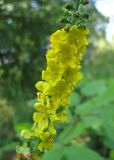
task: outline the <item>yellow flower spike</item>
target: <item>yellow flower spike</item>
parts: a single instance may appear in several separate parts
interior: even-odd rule
[[[36,111],[33,115],[34,124],[31,130],[33,132],[24,131],[22,132],[22,136],[26,138],[32,137],[33,138],[37,138],[39,139],[39,143],[37,149],[41,151],[49,150],[53,145],[54,138],[56,134],[56,130],[55,127],[58,122],[65,122],[67,119],[67,114],[65,113],[65,109],[69,106],[70,102],[70,95],[74,88],[74,85],[78,83],[82,78],[81,68],[81,64],[80,61],[82,60],[84,52],[88,43],[86,37],[88,33],[88,30],[80,29],[79,30],[76,26],[71,26],[66,32],[65,28],[62,29],[57,31],[51,35],[50,40],[51,44],[51,48],[47,51],[46,57],[47,61],[47,68],[43,71],[42,72],[42,81],[36,83],[36,87],[38,90],[37,97],[38,95],[38,101],[34,106],[37,112]]]

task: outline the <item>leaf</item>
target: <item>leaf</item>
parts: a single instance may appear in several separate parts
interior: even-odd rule
[[[99,107],[100,109],[100,107],[108,105],[113,99],[114,101],[114,82],[113,84],[112,79],[109,84],[108,90],[107,91],[102,93],[95,97],[90,100],[87,101],[79,106],[76,110],[76,114],[81,115],[79,116],[83,116],[89,114],[94,111],[98,110]]]
[[[92,114],[94,115],[90,115],[88,116],[83,118],[83,123],[87,126],[85,127],[90,127],[95,130],[98,131],[99,131],[101,126],[102,126],[103,122],[102,118],[100,116],[96,115]]]
[[[0,153],[7,150],[15,150],[15,148],[17,145],[17,143],[13,142],[12,143],[4,145],[2,148],[1,146]]]
[[[114,139],[107,138],[109,137],[107,136],[104,138],[103,139],[105,146],[106,146],[110,149],[114,149]]]
[[[63,146],[59,144],[55,144],[55,147],[51,150],[46,152],[44,156],[43,160],[61,160],[64,155],[64,147]]]
[[[85,84],[86,85],[82,87],[81,90],[82,94],[86,96],[92,96],[103,93],[103,92],[107,90],[106,82],[103,80],[95,80],[91,81]]]
[[[79,101],[79,97],[77,93],[75,92],[74,91],[71,95],[70,106],[75,106]]]
[[[104,123],[103,124],[104,129],[106,133],[109,137],[110,138],[114,140],[114,106],[106,106],[108,107],[104,107],[101,111],[101,109],[99,110],[101,117],[102,118]]]
[[[85,132],[85,128],[86,128],[84,124],[85,123],[80,122],[80,123],[75,124],[66,128],[60,135],[59,137],[59,141],[65,144],[69,143],[70,142],[75,138],[76,138],[81,135],[81,134]]]
[[[106,145],[110,148],[114,148],[114,106],[107,106],[103,108],[100,108],[98,112],[99,112],[99,114],[101,117],[103,122],[102,126],[104,135],[105,136],[104,141]]]
[[[114,150],[111,150],[110,153],[110,160],[114,160]]]
[[[15,125],[15,130],[18,131],[22,131],[23,129],[27,129],[27,130],[31,129],[32,125],[31,127],[31,124],[27,123],[20,123]]]
[[[103,160],[103,159],[99,154],[92,150],[86,147],[82,147],[70,146],[71,147],[67,147],[65,151],[67,152],[65,152],[67,159],[68,160],[75,160],[73,159],[82,160]]]

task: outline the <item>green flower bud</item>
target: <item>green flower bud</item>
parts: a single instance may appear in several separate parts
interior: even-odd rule
[[[73,6],[73,4],[71,3],[67,3],[65,6],[66,9],[71,10],[69,9],[74,9]]]
[[[68,19],[64,17],[60,19],[60,22],[63,23],[69,23]]]
[[[67,32],[69,32],[70,26],[71,25],[66,25],[65,30]]]
[[[78,11],[73,15],[77,18],[79,18],[80,17],[80,13]]]
[[[87,24],[81,23],[77,25],[79,29],[86,29],[87,28],[86,25]]]
[[[88,20],[89,16],[89,13],[85,12],[84,13],[83,12],[81,16],[84,18],[87,18]]]
[[[80,0],[80,3],[84,5],[85,5],[89,4],[89,0]]]

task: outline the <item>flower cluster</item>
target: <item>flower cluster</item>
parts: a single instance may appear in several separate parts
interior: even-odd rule
[[[85,50],[87,45],[87,41],[86,37],[88,33],[88,30],[81,29],[81,30],[76,27],[76,26],[72,26],[67,30],[64,28],[60,30],[58,30],[54,33],[51,35],[50,40],[51,46],[46,55],[47,63],[47,68],[42,73],[42,81],[37,82],[36,87],[37,88],[39,92],[37,93],[38,97],[38,101],[34,106],[36,111],[33,115],[34,125],[30,132],[26,130],[22,131],[22,135],[26,138],[39,138],[40,140],[39,144],[38,145],[38,150],[42,151],[46,149],[47,150],[51,148],[53,144],[54,136],[55,138],[56,132],[55,125],[59,122],[63,122],[67,120],[67,116],[65,112],[65,109],[69,106],[70,100],[70,95],[73,90],[75,84],[81,80],[82,79],[82,75],[80,71],[81,67],[80,62],[82,59],[83,55],[82,55]]]

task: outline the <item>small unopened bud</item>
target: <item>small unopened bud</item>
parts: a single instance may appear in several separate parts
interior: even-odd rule
[[[68,23],[70,22],[66,19],[68,18],[64,18],[64,17],[60,19],[60,22],[63,23]]]
[[[66,25],[65,30],[67,32],[69,32],[70,26],[71,25]]]
[[[71,10],[69,9],[74,9],[72,3],[67,3],[65,6],[65,8]]]
[[[83,18],[87,18],[88,20],[89,16],[89,13],[85,12],[81,15]]]
[[[73,15],[77,18],[81,17],[80,16],[80,15],[78,11]]]
[[[84,5],[85,5],[89,4],[89,0],[80,0],[80,3]]]
[[[86,29],[87,28],[85,23],[80,23],[77,25],[79,29]]]

